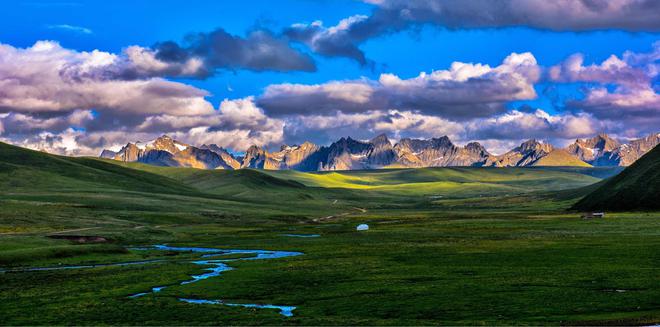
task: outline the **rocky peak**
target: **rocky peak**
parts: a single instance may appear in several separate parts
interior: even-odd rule
[[[117,154],[116,158],[115,159],[128,162],[137,161],[141,153],[141,151],[136,144],[131,143],[127,143],[127,145],[122,148]]]
[[[247,150],[243,158],[241,166],[243,168],[258,168],[263,169],[267,165],[268,157],[268,153],[262,148],[256,145],[251,145]]]
[[[478,142],[469,142],[465,147],[466,150],[472,153],[476,153],[480,154],[487,155],[489,154],[485,147]]]
[[[346,151],[350,153],[358,153],[366,151],[371,145],[371,144],[356,140],[350,137],[344,138],[343,136],[340,140],[332,144],[330,148],[336,151]]]
[[[148,148],[166,151],[171,153],[175,153],[186,148],[177,147],[174,140],[166,135],[160,137],[146,144]]]
[[[104,149],[100,155],[100,158],[110,159],[114,159],[117,155],[117,152],[111,151],[113,150]]]
[[[261,155],[265,154],[266,151],[262,148],[256,145],[251,145],[247,150],[244,157]]]
[[[445,135],[439,138],[433,138],[431,139],[431,143],[434,148],[447,148],[452,147],[454,146],[449,137]]]
[[[377,146],[386,145],[391,146],[391,143],[386,134],[382,133],[384,134],[381,134],[372,139],[370,142],[371,143]]]
[[[538,141],[535,139],[531,139],[524,142],[518,147],[513,150],[524,154],[531,152],[544,151],[542,152],[548,153],[552,151],[553,149],[552,145],[551,145],[547,143],[542,143]]]
[[[575,143],[580,146],[592,149],[597,149],[600,151],[611,151],[615,149],[620,146],[619,142],[613,139],[607,134],[601,133],[594,137],[589,139],[582,140],[578,139]]]
[[[205,149],[218,153],[229,153],[226,149],[215,144],[202,144],[204,145],[200,146],[200,149]]]
[[[593,138],[592,141],[594,144],[593,148],[597,148],[603,151],[611,151],[620,146],[619,142],[613,139],[606,134],[599,134],[599,135]]]
[[[225,165],[232,168],[232,169],[236,169],[240,168],[241,164],[237,158],[224,148],[219,146],[215,144],[205,144],[200,147],[200,149],[210,151],[215,153],[220,156],[220,158],[224,161]],[[194,147],[189,147],[192,148]]]

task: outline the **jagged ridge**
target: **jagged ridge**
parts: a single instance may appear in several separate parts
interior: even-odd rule
[[[625,166],[630,165],[660,142],[660,134],[655,134],[623,144],[604,134],[600,134],[590,139],[578,140],[564,149],[555,149],[552,145],[532,139],[524,142],[519,146],[502,155],[493,155],[477,142],[472,142],[462,147],[453,144],[447,136],[429,139],[416,139],[404,138],[394,145],[384,133],[368,141],[355,140],[350,137],[342,138],[328,146],[318,146],[309,142],[298,145],[283,145],[277,152],[270,152],[263,148],[255,145],[251,146],[242,157],[235,156],[229,151],[214,144],[204,145],[197,147],[179,142],[167,136],[145,143],[129,143],[117,152],[104,150],[100,157],[129,162],[138,162],[160,166],[187,167],[206,169],[231,169],[250,168],[272,170],[326,171],[343,170],[376,169],[394,167],[414,167],[479,166],[491,167],[554,166]]]

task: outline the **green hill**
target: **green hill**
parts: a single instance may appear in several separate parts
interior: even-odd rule
[[[634,210],[655,210],[660,209],[660,147],[656,146],[655,148],[642,157],[629,167],[616,176],[606,181],[598,188],[575,204],[574,209],[583,210],[609,210],[613,211]]]
[[[129,169],[110,163],[90,158],[63,157],[0,143],[0,190],[25,191],[31,192],[48,191],[66,192],[71,191],[106,191],[115,190],[157,193],[195,193],[194,189],[172,179],[147,172]]]
[[[160,167],[134,163],[128,163],[92,158],[58,156],[0,143],[0,190],[10,190],[15,193],[67,193],[84,192],[89,193],[138,192],[157,194],[168,194],[249,200],[257,200],[267,202],[276,199],[308,199],[313,194],[318,194],[320,190],[311,191],[301,183],[280,179],[255,170],[204,170],[188,168],[176,168]]]
[[[533,166],[565,166],[588,167],[592,167],[591,165],[581,160],[575,156],[562,149],[555,149],[534,163]]]
[[[331,188],[351,189],[369,192],[403,196],[469,197],[473,196],[515,194],[533,191],[550,191],[577,188],[596,183],[600,179],[581,173],[581,168],[575,167],[568,171],[557,169],[545,169],[541,167],[529,168],[487,168],[465,167],[444,167],[442,168],[418,168],[352,171],[340,171],[305,173],[293,171],[266,171],[266,173],[279,178],[294,180],[308,186]]]
[[[298,182],[284,178],[279,178],[268,174],[263,171],[251,169],[229,170],[211,170],[188,168],[163,167],[137,163],[128,163],[109,160],[102,160],[109,163],[162,176],[166,178],[172,179],[206,194],[226,198],[263,202],[279,203],[283,200],[291,200],[310,199],[316,197],[321,197],[334,192],[318,188],[312,189]]]

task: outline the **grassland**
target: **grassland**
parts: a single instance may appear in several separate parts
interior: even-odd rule
[[[592,168],[474,169],[438,169],[366,171],[311,174],[244,170],[235,172],[164,168],[83,158],[56,157],[0,145],[0,269],[121,262],[164,259],[149,265],[102,267],[90,269],[0,273],[0,325],[225,325],[409,325],[432,324],[467,325],[650,324],[660,322],[660,216],[657,212],[611,214],[601,220],[584,220],[567,210],[605,176],[617,171]],[[235,269],[215,278],[188,285],[174,285],[203,270],[189,263],[194,254],[128,250],[127,247],[154,244],[299,251],[305,255],[285,259],[232,262]],[[236,303],[263,303],[298,306],[293,317],[282,317],[275,310],[188,304],[176,300],[181,297],[226,300]],[[53,235],[99,235],[112,241],[94,245],[47,237]],[[172,285],[164,291],[135,300],[126,297],[158,285]],[[282,234],[321,234],[319,238],[290,238]],[[357,234],[354,229],[358,223],[369,223],[371,230]]]

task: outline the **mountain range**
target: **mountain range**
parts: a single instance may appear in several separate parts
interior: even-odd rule
[[[128,162],[138,162],[160,166],[197,168],[204,169],[233,169],[250,168],[272,170],[324,171],[414,167],[476,166],[481,167],[565,166],[629,166],[660,143],[660,134],[654,134],[623,144],[603,133],[588,139],[578,139],[566,148],[555,148],[550,144],[531,139],[524,142],[517,147],[501,155],[495,155],[488,152],[486,148],[477,142],[471,142],[464,146],[457,146],[446,136],[428,139],[417,139],[405,138],[393,144],[386,135],[382,134],[368,141],[355,140],[350,137],[342,138],[328,146],[319,146],[309,142],[298,145],[283,145],[277,152],[270,152],[261,147],[253,145],[241,156],[236,156],[226,149],[214,144],[194,146],[177,141],[166,135],[145,143],[139,142],[129,143],[118,151],[104,150],[100,157]]]

